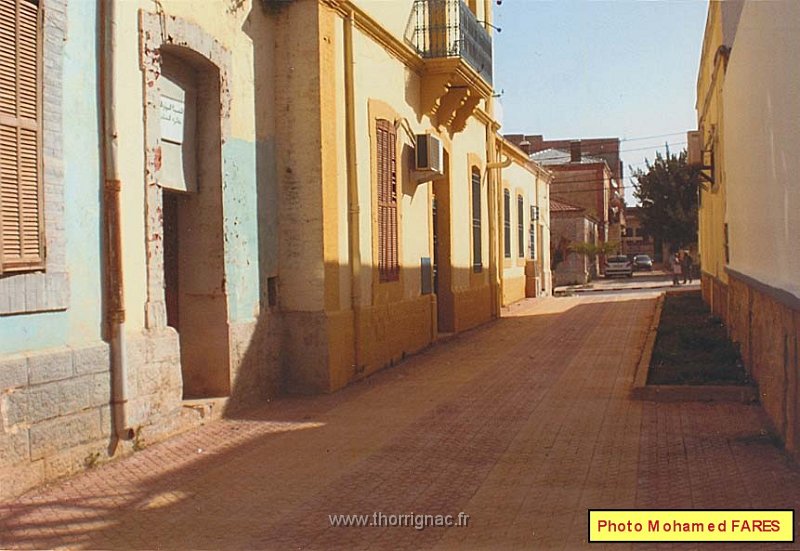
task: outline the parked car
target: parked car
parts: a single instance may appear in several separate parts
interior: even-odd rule
[[[605,277],[609,278],[615,276],[622,276],[633,277],[633,263],[624,255],[608,256],[605,265]]]
[[[653,267],[653,262],[651,258],[647,255],[641,254],[643,255],[636,255],[633,259],[633,266],[635,270],[643,270],[652,271]]]

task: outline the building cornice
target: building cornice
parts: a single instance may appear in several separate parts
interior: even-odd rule
[[[320,4],[327,6],[343,17],[352,16],[355,27],[365,34],[403,63],[418,74],[422,76],[425,66],[425,62],[413,48],[397,38],[384,28],[381,24],[350,0],[319,0]]]

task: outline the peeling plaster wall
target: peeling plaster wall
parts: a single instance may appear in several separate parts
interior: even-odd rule
[[[140,56],[139,9],[155,10],[155,4],[146,0],[119,2],[116,69],[122,202],[123,262],[129,365],[130,419],[137,432],[136,440],[113,445],[109,349],[101,339],[102,310],[101,177],[100,109],[96,95],[85,91],[97,89],[97,2],[65,0],[66,12],[56,9],[63,0],[44,0],[48,47],[63,45],[63,53],[45,63],[45,85],[55,100],[45,99],[45,132],[69,131],[61,152],[60,142],[45,141],[47,177],[63,175],[63,226],[64,250],[48,250],[49,257],[64,258],[69,288],[62,298],[67,309],[0,317],[0,496],[9,496],[158,440],[198,423],[200,416],[183,408],[178,334],[171,328],[148,323],[148,265],[146,230],[146,166],[152,171],[158,163],[146,157],[144,119],[148,100]],[[281,327],[277,311],[266,307],[265,279],[278,273],[275,111],[272,86],[273,24],[258,4],[229,12],[230,3],[221,1],[198,3],[164,0],[165,19],[172,38],[220,52],[233,52],[220,85],[231,94],[222,106],[222,185],[225,287],[228,298],[228,326],[232,405],[237,406],[277,394],[282,386],[279,358]]]

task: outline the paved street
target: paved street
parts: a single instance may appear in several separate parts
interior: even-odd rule
[[[603,293],[525,302],[511,307],[503,319],[437,346],[367,380],[330,396],[279,399],[241,418],[220,421],[0,507],[0,547],[263,549],[574,549],[587,546],[587,508],[800,508],[800,472],[771,441],[759,406],[697,403],[671,404],[632,401],[628,396],[657,293],[649,292],[612,294]],[[330,514],[469,514],[468,527],[414,529],[410,527],[330,527]],[[754,548],[729,544],[723,549]]]

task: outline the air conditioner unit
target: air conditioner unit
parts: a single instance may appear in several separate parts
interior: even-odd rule
[[[692,167],[703,167],[703,150],[702,135],[700,131],[689,131],[687,134],[688,149],[687,158],[687,164]]]
[[[444,172],[444,163],[443,148],[441,140],[436,136],[429,134],[418,134],[416,137],[416,170],[421,171],[435,175],[442,175]]]

